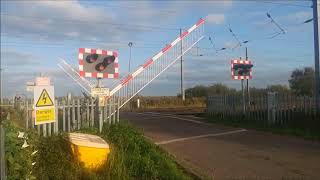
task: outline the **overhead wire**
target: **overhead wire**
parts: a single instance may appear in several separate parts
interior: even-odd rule
[[[278,2],[272,1],[267,1],[257,0],[253,2],[260,3],[274,4],[277,5],[288,6],[301,7],[310,8],[313,6],[311,5],[309,6],[305,5],[295,4],[289,3],[285,3],[277,1]],[[306,1],[304,2],[309,2],[307,1]]]
[[[180,29],[181,28],[176,28],[159,26],[135,24],[116,23],[103,21],[89,21],[91,22],[90,23],[97,24],[104,24],[114,26],[119,26],[124,27],[127,29],[147,30],[160,31],[158,30],[165,31],[179,31]],[[21,16],[9,14],[1,13],[1,16],[6,16],[20,18],[26,19],[24,18],[32,19],[37,23],[46,23],[51,23],[53,19],[54,21],[55,19],[55,23],[61,23],[81,24],[87,24],[89,23],[90,22],[81,20],[75,19],[64,19],[56,18],[44,19],[39,17],[33,16]],[[127,28],[130,27],[132,28]]]

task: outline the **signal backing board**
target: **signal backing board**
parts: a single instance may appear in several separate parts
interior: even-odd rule
[[[35,86],[34,89],[34,99],[35,119],[35,125],[50,123],[55,122],[56,116],[55,118],[55,113],[54,94],[54,87],[52,86]]]
[[[78,56],[79,60],[79,75],[84,77],[103,78],[118,78],[119,74],[118,55],[118,53],[114,51],[110,51],[98,49],[81,48],[80,47]]]
[[[252,79],[252,68],[253,66],[251,61],[247,60],[231,60],[231,71],[232,79],[235,80]]]

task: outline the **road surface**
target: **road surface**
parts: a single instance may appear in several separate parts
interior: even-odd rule
[[[320,143],[309,141],[294,137],[276,135],[269,133],[230,127],[214,124],[205,123],[198,118],[191,115],[177,115],[153,112],[139,113],[127,112],[129,113],[122,113],[121,117],[126,119],[139,128],[143,130],[144,135],[176,157],[179,163],[199,176],[213,179],[320,179]]]

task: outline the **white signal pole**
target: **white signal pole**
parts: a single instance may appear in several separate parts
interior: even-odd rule
[[[320,113],[320,83],[319,64],[319,18],[320,4],[320,0],[313,0],[313,13],[314,31],[314,44],[315,62],[315,94],[316,112],[319,113]]]

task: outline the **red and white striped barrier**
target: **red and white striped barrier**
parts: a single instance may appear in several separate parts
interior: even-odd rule
[[[174,46],[182,40],[183,38],[205,22],[203,19],[200,19],[197,23],[192,26],[192,27],[185,31],[178,37],[172,42],[166,46],[158,53],[156,55],[149,59],[141,66],[134,72],[123,79],[122,79],[120,84],[113,89],[110,93],[110,97],[111,96],[120,89],[133,79],[139,74],[149,67],[152,63],[156,61],[164,54],[168,51],[170,50],[170,48]]]

